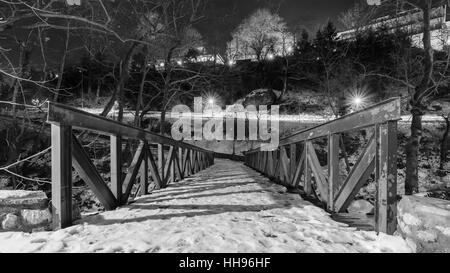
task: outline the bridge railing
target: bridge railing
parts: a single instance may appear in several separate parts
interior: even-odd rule
[[[214,164],[214,153],[206,150],[134,127],[57,103],[49,103],[48,116],[47,122],[51,124],[52,166],[52,203],[53,225],[55,229],[67,227],[72,224],[72,166],[90,188],[102,204],[106,210],[112,210],[127,203],[135,183],[139,180],[139,185],[140,194],[147,194],[149,178],[160,188],[166,187],[169,183],[177,181],[196,173]],[[111,182],[109,188],[94,166],[79,140],[73,133],[73,129],[79,129],[93,132],[110,137],[110,153],[111,159],[110,168]],[[122,144],[124,139],[138,140],[140,143],[125,175],[122,169],[124,162],[122,155]],[[152,153],[151,146],[157,146],[157,156]]]
[[[346,211],[360,190],[367,182],[370,177],[374,177],[376,185],[375,208],[375,231],[393,234],[396,229],[397,175],[397,123],[401,118],[401,104],[399,98],[394,98],[365,109],[315,127],[295,133],[280,140],[279,149],[272,151],[252,150],[245,153],[245,160],[246,164],[287,187],[296,188],[302,188],[306,195],[312,195],[327,205],[328,211],[338,213]],[[342,145],[342,134],[370,128],[372,135],[363,151],[345,179],[340,174],[340,163],[342,156],[346,158],[345,145]],[[326,165],[322,167],[313,141],[326,138],[327,148]]]

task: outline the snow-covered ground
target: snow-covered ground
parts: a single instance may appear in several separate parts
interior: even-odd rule
[[[301,199],[298,195],[287,194],[283,187],[276,185],[241,163],[224,160],[216,160],[216,165],[182,182],[140,198],[130,205],[116,210],[84,218],[75,226],[60,231],[29,234],[21,233],[0,233],[0,252],[233,252],[359,252],[410,252],[410,249],[402,238],[369,232],[358,231],[343,224],[333,221],[326,212]]]

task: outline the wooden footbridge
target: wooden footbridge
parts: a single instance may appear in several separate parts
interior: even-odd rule
[[[245,153],[245,164],[286,187],[300,191],[324,204],[326,209],[332,213],[345,213],[347,209],[361,188],[370,178],[376,182],[375,219],[375,229],[379,232],[391,234],[396,230],[397,174],[397,123],[400,118],[400,99],[392,99],[366,109],[309,129],[295,133],[282,139],[278,149],[271,151],[256,149]],[[72,166],[108,211],[128,203],[134,185],[139,185],[138,189],[142,195],[147,195],[150,182],[163,189],[170,184],[184,179],[214,164],[214,153],[206,150],[134,127],[55,103],[49,103],[47,122],[51,124],[52,166],[52,204],[53,222],[55,230],[72,225]],[[74,133],[74,129],[93,132],[110,137],[111,179],[109,187],[102,178]],[[364,129],[370,132],[366,146],[345,179],[340,172],[340,164],[347,156],[342,144],[342,136],[353,131],[360,131]],[[124,140],[134,140],[140,142],[130,163],[124,168],[125,163],[122,154]],[[325,141],[328,145],[326,161],[316,153],[315,141]]]

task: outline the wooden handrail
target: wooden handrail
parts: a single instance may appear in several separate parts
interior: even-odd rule
[[[199,147],[156,134],[146,130],[129,125],[90,113],[71,107],[59,103],[49,102],[47,122],[51,124],[63,124],[74,128],[87,130],[106,135],[119,135],[123,138],[145,140],[151,143],[156,143],[179,147],[204,152],[210,152]]]
[[[391,121],[397,121],[401,119],[401,98],[393,98],[377,104],[375,104],[363,110],[352,113],[331,121],[303,130],[293,133],[290,135],[281,139],[279,146],[284,146],[308,140],[312,140],[323,137],[326,137],[331,134],[343,133],[356,130],[362,129],[373,126],[376,124],[382,124]],[[260,148],[256,148],[245,152],[246,153],[251,153],[260,151]]]
[[[214,153],[195,146],[128,125],[60,104],[49,102],[48,107],[48,115],[47,122],[51,124],[52,162],[52,203],[53,225],[55,229],[67,227],[72,224],[72,166],[95,194],[106,210],[112,210],[127,203],[135,185],[136,191],[135,196],[139,194],[144,195],[148,193],[149,179],[151,177],[157,188],[163,188],[190,175],[194,174],[214,164]],[[110,186],[105,182],[89,158],[89,154],[85,152],[82,145],[73,133],[73,128],[96,132],[110,137],[111,166],[111,177]],[[139,146],[136,150],[131,162],[127,167],[127,172],[123,170],[124,161],[122,157],[123,139],[139,140]],[[153,155],[151,144],[158,144],[157,155]],[[164,152],[165,145],[169,147],[168,157],[166,158]]]
[[[401,102],[399,98],[393,98],[365,109],[308,129],[300,131],[282,139],[278,148],[273,151],[264,151],[259,148],[244,153],[246,164],[279,183],[289,188],[302,187],[305,195],[317,197],[327,208],[331,212],[341,213],[345,212],[357,194],[374,172],[377,186],[375,217],[375,231],[393,234],[396,229],[397,165],[397,123],[401,118]],[[346,157],[342,137],[342,133],[370,128],[373,134],[368,144],[345,180],[340,175],[340,164],[341,156]],[[327,171],[321,164],[313,143],[318,138],[328,138]],[[315,181],[315,190],[313,186]]]

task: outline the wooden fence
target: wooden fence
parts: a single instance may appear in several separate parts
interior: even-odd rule
[[[112,210],[127,203],[134,185],[139,178],[141,194],[147,194],[149,178],[161,188],[167,187],[168,183],[183,179],[214,164],[214,153],[207,151],[203,149],[137,128],[56,103],[49,103],[48,116],[47,122],[51,124],[52,166],[52,203],[53,225],[55,229],[63,228],[72,225],[72,166],[79,175],[89,186],[106,210]],[[73,134],[72,129],[80,129],[93,132],[110,137],[111,175],[111,184],[109,188],[90,159],[77,137]],[[138,140],[140,144],[126,173],[123,173],[122,144],[123,139]],[[157,156],[153,155],[151,146],[157,146]]]
[[[327,205],[329,212],[345,212],[359,191],[367,182],[370,177],[374,177],[376,184],[375,211],[375,231],[393,234],[396,229],[397,175],[397,123],[401,118],[400,99],[395,98],[373,106],[369,108],[303,131],[298,132],[280,140],[279,149],[272,151],[263,151],[256,149],[245,153],[245,160],[246,164],[287,187],[300,188],[308,195],[314,195]],[[372,135],[368,143],[345,180],[341,179],[339,162],[346,151],[342,151],[342,134],[369,128],[373,128]],[[313,142],[327,137],[327,166],[323,167],[320,162]]]

